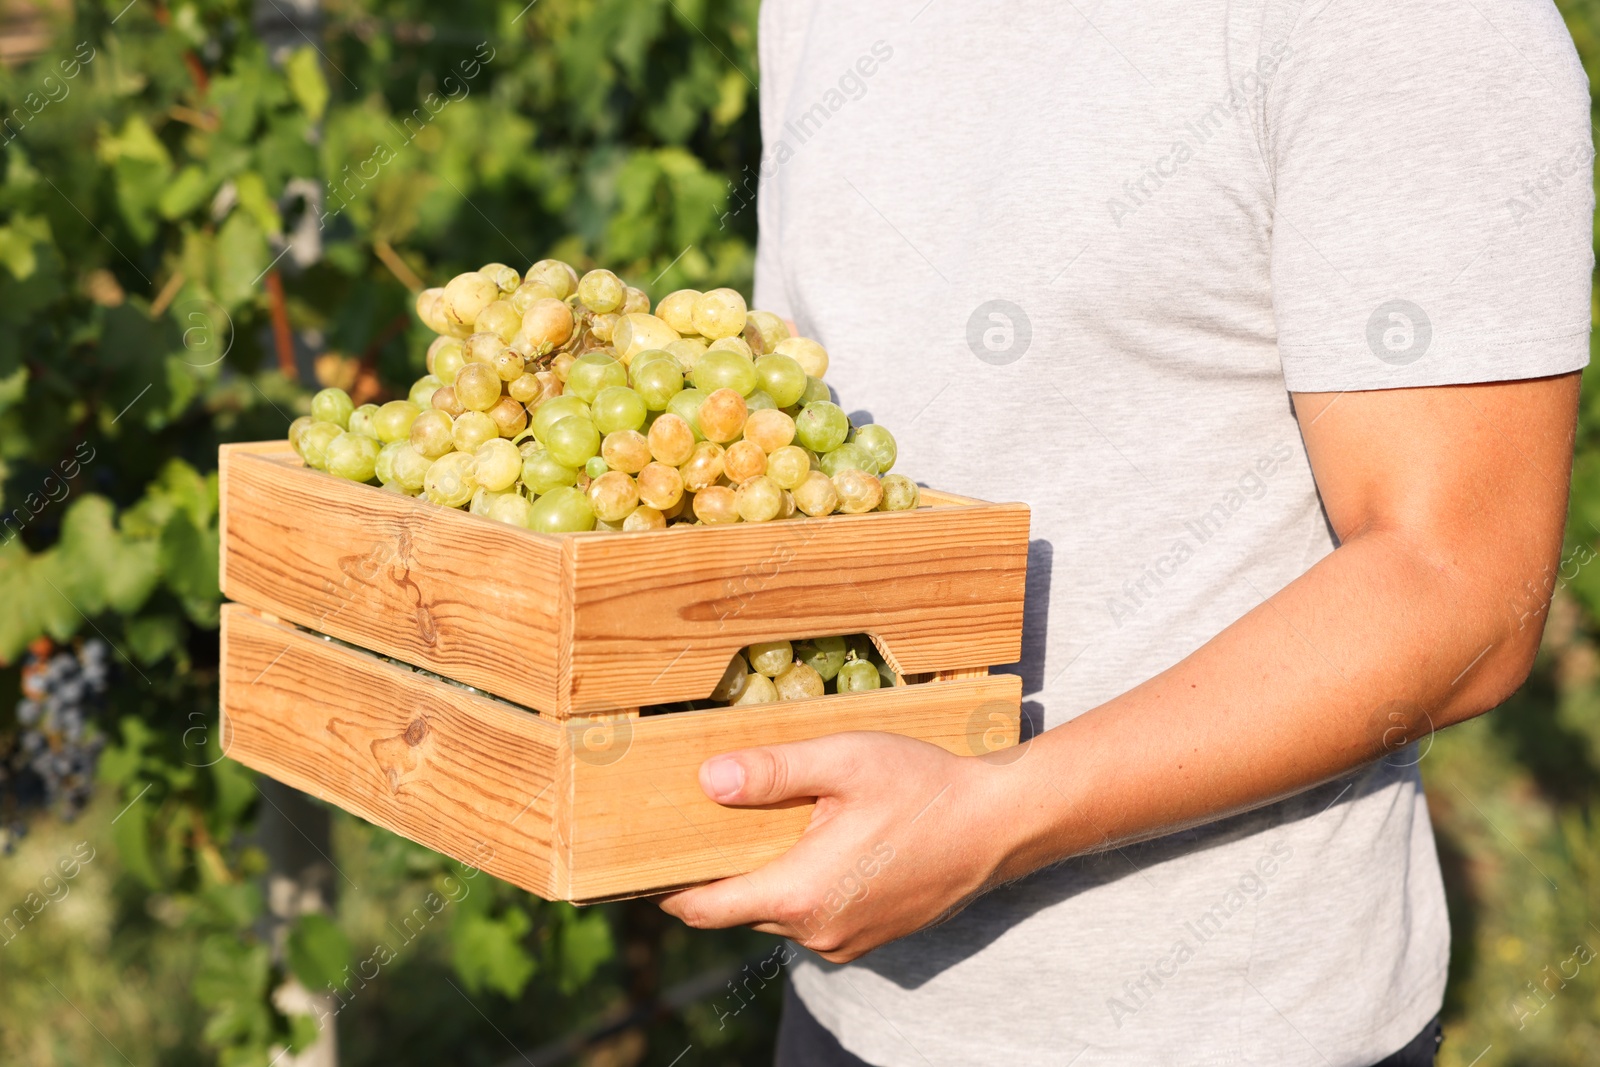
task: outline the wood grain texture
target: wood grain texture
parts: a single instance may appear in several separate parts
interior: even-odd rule
[[[291,451],[262,451],[260,446],[225,446],[221,453],[223,596],[541,710],[554,709],[561,637],[561,546],[558,540],[306,469]]]
[[[560,727],[535,715],[387,663],[229,604],[222,610],[221,735],[226,756],[390,830],[545,897],[554,897],[552,820],[558,791]]]
[[[970,504],[769,524],[589,535],[571,538],[573,587],[571,641],[562,665],[563,715],[596,708],[704,698],[718,682],[734,652],[752,642],[869,633],[898,674],[912,674],[1015,662],[1019,659],[1030,512],[1021,504]]]
[[[737,649],[753,642],[868,632],[899,675],[911,675],[1013,662],[1020,658],[1029,512],[1023,504],[986,504],[928,490],[928,506],[912,511],[721,527],[681,527],[655,532],[539,535],[306,469],[285,443],[226,447],[222,453],[223,593],[232,599],[475,686],[558,718],[707,697]]]
[[[881,730],[920,738],[962,755],[984,754],[1016,743],[1020,721],[1021,678],[997,675],[786,703],[651,716],[628,723],[565,722],[562,762],[572,784],[555,816],[567,836],[563,896],[582,902],[632,895],[748,872],[782,854],[799,838],[810,818],[813,802],[761,809],[724,808],[708,799],[698,785],[698,767],[709,756],[744,747],[801,740],[849,730]]]

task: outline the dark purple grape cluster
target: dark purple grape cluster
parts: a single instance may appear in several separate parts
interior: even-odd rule
[[[93,727],[103,707],[111,675],[110,649],[104,640],[90,639],[73,648],[31,649],[23,668],[23,697],[15,711],[21,730],[12,766],[14,801],[35,800],[69,821],[79,814],[91,796],[95,769],[106,740]],[[7,833],[7,845],[15,832]]]

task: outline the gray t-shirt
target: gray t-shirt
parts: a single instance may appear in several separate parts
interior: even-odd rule
[[[1028,713],[1047,728],[1094,707],[1174,664],[1335,548],[1287,394],[1528,378],[1572,371],[1588,362],[1592,197],[1588,85],[1562,21],[1548,0],[1440,4],[1431,0],[1202,0],[1192,3],[766,0],[761,15],[763,155],[755,306],[787,313],[831,352],[830,380],[847,411],[867,412],[898,435],[902,471],[940,489],[1033,506],[1024,680]],[[1415,747],[1284,803],[1140,845],[1064,863],[983,897],[955,919],[837,968],[803,953],[792,978],[807,1007],[855,1054],[875,1064],[1367,1065],[1400,1047],[1440,1008],[1450,937]]]

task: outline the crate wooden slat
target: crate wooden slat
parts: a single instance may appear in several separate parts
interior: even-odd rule
[[[649,892],[748,871],[783,853],[799,836],[809,819],[811,803],[756,809],[723,808],[706,798],[697,783],[698,764],[713,754],[747,746],[805,739],[846,730],[885,730],[920,738],[960,754],[974,754],[1017,739],[1021,679],[1010,675],[980,676],[763,706],[653,716],[609,722],[555,721],[388,663],[234,604],[222,609],[222,731],[227,755],[268,775],[547,898],[584,902]]]
[[[930,506],[907,512],[641,533],[541,535],[345,481],[304,467],[285,443],[227,446],[222,450],[222,592],[233,600],[461,681],[558,718],[707,696],[736,650],[752,642],[869,632],[898,673],[919,675],[1019,660],[1028,524],[1026,505],[984,503],[927,491]]]

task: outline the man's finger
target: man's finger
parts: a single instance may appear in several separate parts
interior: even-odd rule
[[[854,772],[855,759],[850,745],[839,743],[851,735],[843,734],[780,745],[755,747],[713,757],[702,764],[699,774],[701,787],[711,799],[726,805],[763,805],[798,798],[840,795]]]
[[[659,898],[659,906],[668,913],[677,917],[689,926],[700,929],[719,929],[772,921],[779,906],[778,894],[781,888],[765,874],[766,867],[754,872],[671,893]]]

